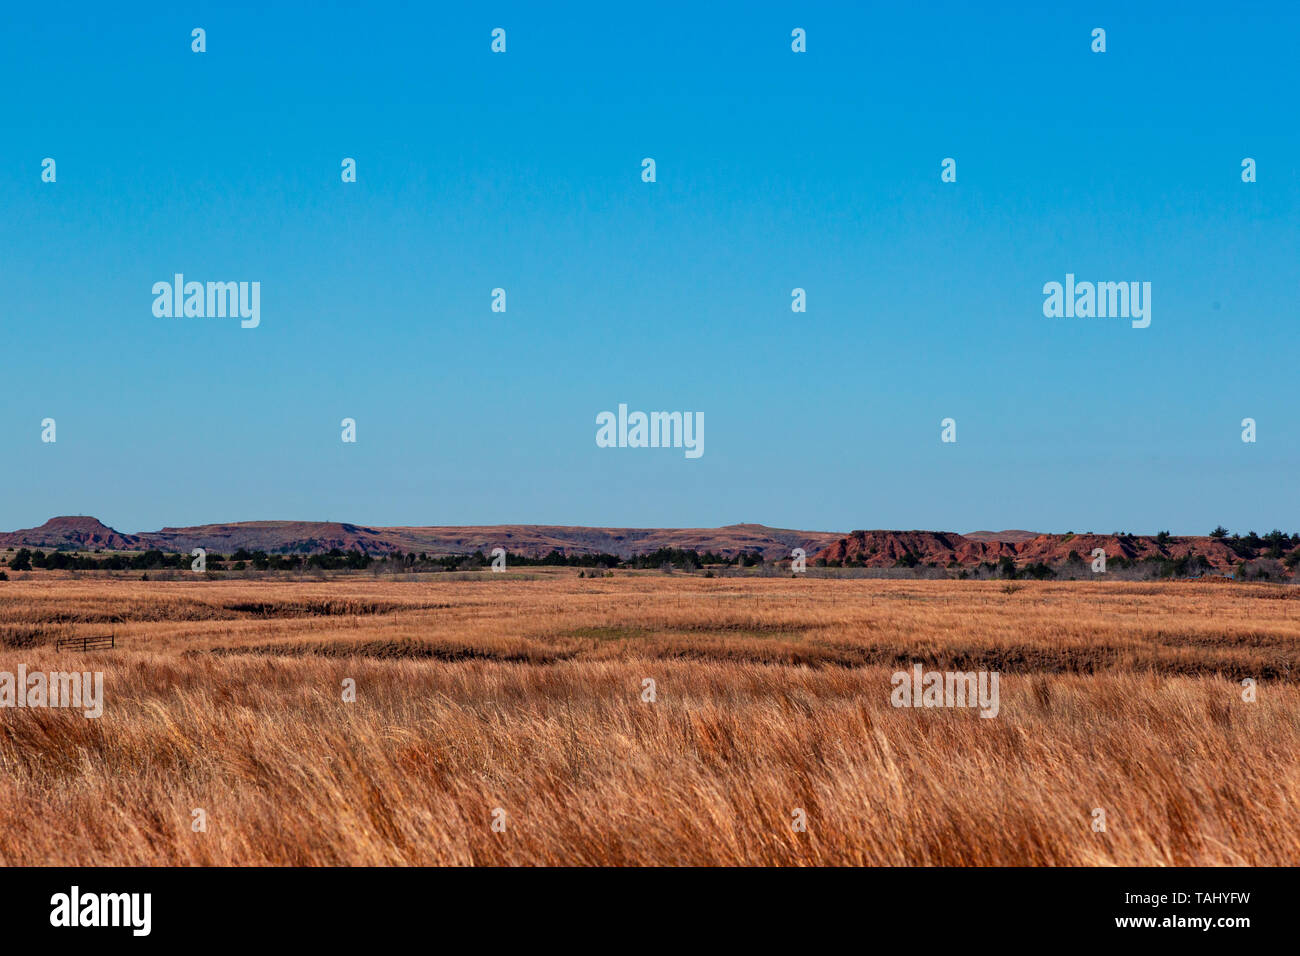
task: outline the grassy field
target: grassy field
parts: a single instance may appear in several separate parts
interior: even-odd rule
[[[321,581],[143,581],[43,575],[0,583],[0,670],[104,670],[106,704],[97,721],[72,709],[0,709],[0,864],[1043,864],[1294,864],[1300,857],[1300,588],[1275,585],[744,579],[632,573],[585,580],[567,571],[389,581],[364,574]],[[890,675],[916,662],[928,669],[1001,672],[1000,714],[986,720],[973,710],[893,708]],[[57,637],[115,633],[115,651],[55,652]],[[1240,680],[1258,680],[1257,700],[1244,702]],[[193,810],[205,811],[207,831],[193,831]],[[346,680],[355,681],[356,702],[342,700]],[[807,818],[806,832],[791,827],[796,808]],[[1105,832],[1094,829],[1094,809],[1105,810]],[[656,700],[642,700],[645,680],[654,680]]]

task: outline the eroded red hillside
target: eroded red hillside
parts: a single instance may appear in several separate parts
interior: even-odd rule
[[[900,563],[932,564],[939,567],[975,565],[984,562],[998,562],[1008,556],[1018,565],[1033,563],[1057,565],[1070,560],[1091,561],[1094,549],[1104,549],[1108,561],[1119,558],[1135,561],[1150,559],[1175,560],[1194,555],[1204,556],[1212,571],[1226,573],[1243,560],[1222,539],[1200,536],[1170,537],[1161,542],[1156,536],[1083,534],[1067,535],[1038,534],[1024,539],[1023,532],[1004,533],[1001,539],[994,533],[982,532],[970,537],[954,533],[940,532],[874,530],[852,532],[813,557],[830,563],[862,564],[868,567],[892,567]]]

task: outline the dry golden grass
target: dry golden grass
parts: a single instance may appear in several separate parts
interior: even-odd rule
[[[1029,583],[1009,593],[1001,583],[732,579],[629,574],[590,580],[568,573],[391,582],[360,575],[319,582],[205,581],[167,583],[37,577],[0,584],[0,670],[104,669],[107,703],[98,721],[64,710],[0,710],[0,864],[1295,864],[1300,849],[1300,588],[1263,585]],[[929,668],[1001,671],[1001,714],[984,720],[974,711],[891,708],[890,673],[917,661]],[[116,652],[54,652],[55,637],[115,632],[122,641]],[[1240,677],[1260,680],[1257,702],[1242,701]],[[207,810],[208,832],[191,832],[191,809]],[[658,701],[641,701],[642,679],[655,679]],[[807,811],[807,833],[790,828],[794,808]],[[343,678],[356,680],[357,702],[341,700]],[[1107,832],[1092,831],[1092,809],[1106,810]],[[496,807],[506,810],[506,833],[490,829]]]

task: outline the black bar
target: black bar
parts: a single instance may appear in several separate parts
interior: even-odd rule
[[[375,942],[376,934],[464,934],[495,942],[515,931],[536,944],[544,940],[639,940],[657,951],[688,939],[770,942],[784,931],[807,943],[846,935],[875,947],[885,939],[934,944],[942,952],[961,939],[981,953],[1018,940],[1016,951],[1058,941],[1155,944],[1224,950],[1293,929],[1292,872],[1284,869],[787,869],[783,870],[595,869],[395,869],[38,868],[0,871],[0,911],[7,944],[22,938],[57,940],[70,934],[143,943],[130,927],[53,927],[54,894],[131,893],[150,893],[150,940],[172,945],[202,937],[207,945],[281,938],[299,945]],[[1250,925],[1177,926],[1177,920],[1247,920]],[[1116,925],[1132,918],[1153,920],[1152,926]],[[1216,900],[1204,899],[1206,893],[1243,894]]]

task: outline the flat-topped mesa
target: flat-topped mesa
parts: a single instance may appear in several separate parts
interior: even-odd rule
[[[242,549],[252,552],[312,554],[327,552],[334,549],[346,552],[354,550],[369,554],[383,554],[402,549],[396,544],[385,540],[380,530],[339,522],[259,521],[215,524],[192,527],[168,527],[152,533],[141,533],[141,537],[160,550],[186,552],[198,547],[226,554]]]
[[[91,516],[59,516],[50,519],[38,528],[0,534],[0,547],[30,546],[28,547],[127,550],[140,548],[138,536],[120,533]]]

